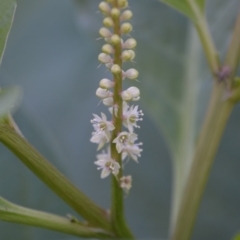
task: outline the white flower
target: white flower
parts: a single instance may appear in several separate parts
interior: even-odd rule
[[[123,161],[127,156],[130,156],[134,161],[138,162],[138,157],[142,157],[141,156],[142,149],[138,147],[141,145],[142,145],[142,143],[138,143],[138,144],[129,145],[125,147],[124,146],[122,157]]]
[[[130,190],[132,186],[132,176],[128,175],[130,176],[124,176],[120,178],[120,186],[124,191],[128,193],[129,189]]]
[[[118,175],[120,167],[119,163],[112,159],[110,156],[109,152],[107,153],[98,154],[97,157],[98,160],[94,162],[98,167],[98,171],[100,169],[102,169],[101,176],[101,178],[105,178],[111,174],[111,173],[116,176],[117,175]]]
[[[123,161],[127,156],[130,156],[134,161],[138,162],[138,157],[142,156],[141,155],[142,149],[139,148],[140,145],[142,145],[142,143],[135,144],[134,142],[137,140],[137,135],[134,133],[123,132],[119,134],[118,137],[113,140],[113,143],[116,143],[116,148],[118,152],[118,153],[122,153],[122,157]]]
[[[92,133],[92,136],[90,140],[93,144],[94,143],[98,144],[98,146],[97,150],[100,150],[109,140],[107,138],[105,133],[100,131],[100,132],[97,133],[95,132]]]
[[[111,122],[107,121],[107,118],[105,114],[103,113],[101,113],[101,117],[93,113],[94,119],[90,120],[93,125],[95,132],[92,133],[93,135],[90,140],[91,142],[99,144],[98,149],[98,150],[102,148],[105,144],[107,141],[108,143],[111,137],[110,131],[114,130],[115,128],[113,124]]]
[[[128,127],[129,132],[133,133],[133,129],[134,127],[139,128],[141,128],[137,125],[137,121],[142,121],[143,119],[139,116],[143,116],[144,115],[142,111],[143,110],[139,110],[138,112],[138,106],[135,106],[134,108],[133,104],[130,108],[129,105],[125,102],[123,102],[123,124],[127,129]]]

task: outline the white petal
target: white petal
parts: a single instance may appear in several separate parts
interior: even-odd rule
[[[101,178],[105,178],[109,176],[111,172],[108,168],[103,168],[102,172],[101,173]]]

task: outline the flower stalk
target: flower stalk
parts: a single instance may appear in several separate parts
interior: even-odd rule
[[[100,82],[96,94],[109,109],[111,115],[111,121],[108,121],[106,115],[102,113],[101,118],[94,114],[94,119],[91,121],[95,130],[91,138],[91,142],[98,144],[98,150],[107,146],[108,151],[97,155],[98,160],[94,163],[102,170],[101,178],[104,178],[112,174],[112,190],[111,217],[112,229],[118,237],[133,239],[132,234],[128,228],[125,220],[124,211],[124,200],[123,202],[124,193],[128,193],[132,185],[132,176],[123,176],[123,161],[130,158],[137,162],[142,150],[140,147],[143,143],[134,143],[138,138],[133,129],[139,128],[137,122],[142,120],[143,112],[135,105],[130,106],[128,102],[132,101],[136,101],[140,99],[140,92],[138,88],[133,86],[123,91],[123,80],[128,79],[132,81],[136,79],[139,74],[137,70],[133,68],[128,69],[124,71],[123,68],[124,62],[131,61],[135,58],[135,53],[133,49],[137,46],[136,40],[127,36],[131,31],[133,27],[128,21],[132,16],[132,12],[126,8],[128,7],[128,0],[106,0],[99,3],[99,8],[104,16],[103,23],[104,27],[100,28],[99,33],[106,43],[102,46],[102,53],[99,53],[98,60],[108,68],[112,75],[112,79],[103,78]]]

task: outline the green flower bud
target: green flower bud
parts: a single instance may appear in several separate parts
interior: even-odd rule
[[[126,50],[124,51],[123,51],[121,56],[123,61],[130,61],[134,59],[135,57],[135,52],[131,50]]]
[[[123,48],[132,49],[136,47],[137,43],[135,39],[134,38],[130,38],[128,39],[127,39],[123,45]]]
[[[113,27],[114,23],[112,19],[113,18],[107,17],[103,19],[103,25],[106,27]]]
[[[116,8],[112,8],[111,13],[112,18],[115,19],[119,17],[120,15],[120,10]]]
[[[128,7],[128,1],[126,0],[118,0],[118,5],[120,8],[124,8]]]
[[[104,1],[103,1],[99,4],[99,8],[101,12],[105,15],[109,15],[109,14],[111,10],[110,6],[109,5],[109,4]]]
[[[111,54],[113,54],[114,50],[112,46],[113,45],[108,44],[104,44],[102,47],[102,52],[103,52],[110,55]]]
[[[122,72],[122,71],[119,65],[115,64],[111,67],[111,70],[112,74],[118,74]]]
[[[132,31],[132,27],[133,28],[131,24],[129,23],[123,23],[121,26],[121,31],[123,34],[127,34]]]
[[[126,21],[131,19],[133,15],[132,11],[130,10],[125,10],[121,15],[120,17],[121,21]]]
[[[112,35],[111,31],[108,29],[104,27],[102,27],[101,29],[100,27],[99,33],[101,37],[106,38],[110,38]]]
[[[117,45],[117,44],[121,43],[121,39],[117,34],[113,34],[110,40],[110,41],[113,45]]]

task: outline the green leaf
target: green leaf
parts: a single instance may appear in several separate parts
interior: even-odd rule
[[[21,97],[21,92],[22,92],[20,88],[13,86],[15,87],[10,87],[5,89],[1,89],[0,92],[0,118],[5,116],[16,107],[17,107],[17,103],[18,104]]]
[[[7,39],[12,25],[13,20],[16,7],[16,1],[14,0],[0,0],[0,65],[2,60],[2,59],[6,44]]]
[[[240,233],[239,233],[235,236],[234,236],[233,240],[240,240]]]
[[[163,2],[171,6],[184,14],[190,18],[194,21],[196,20],[198,12],[204,13],[205,0],[160,0]]]

